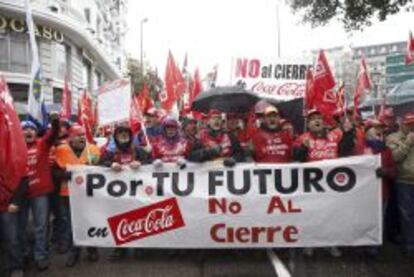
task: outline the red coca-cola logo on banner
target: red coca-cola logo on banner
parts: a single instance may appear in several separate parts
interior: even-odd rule
[[[132,241],[159,234],[185,226],[176,198],[172,198],[147,206],[108,218],[108,222],[116,245],[121,245]]]
[[[277,96],[289,98],[298,98],[303,97],[305,88],[305,85],[302,83],[286,83],[276,84],[268,83],[261,81],[259,81],[251,86],[251,90],[258,93],[267,94],[270,96]]]

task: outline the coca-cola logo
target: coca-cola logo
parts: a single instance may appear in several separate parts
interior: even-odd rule
[[[262,94],[266,94],[270,96],[278,97],[291,98],[298,98],[303,97],[305,86],[303,83],[298,83],[290,82],[277,84],[262,82],[264,81],[259,81],[251,86],[251,91]]]
[[[116,245],[121,245],[129,242],[165,232],[185,226],[176,198],[172,198],[157,203],[108,218],[108,222]]]

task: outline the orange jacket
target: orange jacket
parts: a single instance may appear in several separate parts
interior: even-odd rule
[[[68,165],[90,165],[97,164],[100,158],[100,151],[98,147],[92,144],[88,144],[85,148],[82,153],[79,157],[77,156],[69,145],[65,143],[66,144],[59,145],[55,150],[55,154],[56,162],[61,169],[66,169]],[[69,196],[69,189],[66,180],[62,185],[60,191],[60,196]]]

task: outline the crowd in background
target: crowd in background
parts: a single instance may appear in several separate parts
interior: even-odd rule
[[[6,197],[6,192],[0,191],[0,220],[3,242],[7,250],[7,265],[12,277],[23,276],[25,263],[33,259],[39,271],[48,269],[51,249],[67,254],[66,266],[73,267],[79,260],[81,249],[73,244],[68,183],[72,175],[66,168],[71,165],[96,165],[108,167],[117,172],[128,168],[139,171],[141,165],[150,165],[160,169],[166,163],[172,163],[183,170],[188,162],[222,161],[223,166],[232,167],[241,162],[274,163],[308,162],[360,155],[381,154],[382,166],[376,170],[377,177],[382,179],[384,218],[384,227],[387,238],[398,242],[407,255],[414,254],[414,113],[407,113],[400,120],[396,119],[391,108],[387,108],[380,117],[363,119],[349,110],[338,110],[334,115],[335,125],[327,125],[321,112],[315,109],[309,110],[305,113],[306,130],[302,133],[295,129],[292,123],[282,117],[277,108],[265,102],[259,102],[251,113],[240,114],[234,113],[224,114],[216,109],[196,119],[189,114],[177,120],[154,107],[144,113],[145,121],[137,128],[133,128],[127,123],[99,130],[99,137],[106,138],[88,142],[83,127],[75,123],[60,119],[52,114],[49,130],[42,130],[30,121],[22,121],[22,127],[28,150],[28,175],[21,180],[17,190]],[[99,251],[95,248],[86,248],[87,258],[91,261],[99,260]],[[110,257],[113,261],[126,256],[128,250],[115,248]],[[27,239],[28,218],[32,219],[33,240]],[[341,250],[334,247],[327,250],[334,256],[341,256]],[[366,253],[373,256],[378,255],[379,248],[371,247]],[[314,249],[305,249],[304,255],[312,255]]]

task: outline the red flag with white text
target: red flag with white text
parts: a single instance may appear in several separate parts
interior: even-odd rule
[[[0,73],[0,169],[0,189],[2,189],[0,196],[3,195],[0,200],[0,202],[4,201],[8,201],[7,196],[11,197],[11,195],[17,187],[22,177],[24,177],[27,173],[27,148],[19,119],[13,104],[13,100],[11,96],[4,76]]]
[[[176,64],[172,55],[171,50],[168,56],[166,68],[164,81],[165,85],[165,90],[160,94],[161,107],[167,111],[170,111],[179,98],[180,99],[186,88],[185,81],[179,69]]]
[[[94,118],[93,111],[92,100],[89,94],[86,90],[83,90],[80,95],[78,102],[78,123],[85,128],[86,137],[89,143],[94,143],[93,136],[93,129],[92,131]]]

